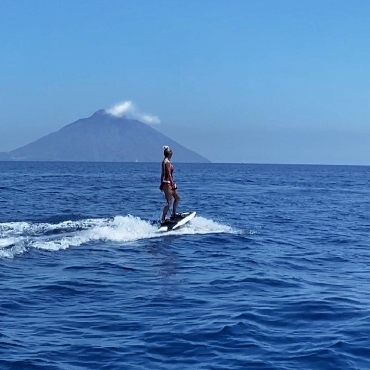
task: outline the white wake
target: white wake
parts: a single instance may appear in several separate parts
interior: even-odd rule
[[[104,218],[96,219],[87,219],[75,221],[67,221],[55,224],[49,223],[38,223],[18,222],[0,223],[0,258],[12,258],[23,253],[32,248],[54,251],[65,249],[99,241],[105,243],[105,242],[122,243],[135,241],[145,239],[162,237],[166,235],[204,234],[215,233],[233,233],[233,229],[226,225],[201,217],[197,216],[188,224],[177,230],[164,233],[158,232],[158,227],[149,222],[133,216],[129,215],[127,216],[117,216],[111,219]]]

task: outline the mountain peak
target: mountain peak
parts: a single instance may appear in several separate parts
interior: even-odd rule
[[[96,111],[93,115],[101,115],[106,114],[108,113],[104,110],[106,109],[100,109]]]
[[[108,115],[109,117],[116,118],[126,119],[128,118],[124,115],[120,115],[118,116],[111,114],[104,109],[98,109],[93,115],[93,117],[99,117]]]
[[[109,115],[107,111],[104,109],[100,109],[98,110],[94,113],[93,114],[92,116],[95,117],[99,117],[107,115]]]

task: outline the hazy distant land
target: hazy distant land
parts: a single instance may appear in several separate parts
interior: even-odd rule
[[[109,114],[104,110],[99,110],[90,117],[82,119],[65,126],[61,129],[15,150],[0,153],[0,160],[25,161],[84,161],[107,162],[156,162],[162,159],[163,154],[162,145],[168,145],[173,149],[176,162],[198,163],[210,161],[199,154],[186,148],[143,122],[125,117],[117,117]]]

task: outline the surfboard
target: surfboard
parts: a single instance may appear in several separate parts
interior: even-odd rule
[[[183,226],[189,222],[196,216],[196,212],[185,212],[180,214],[180,217],[176,218],[173,220],[166,220],[166,222],[160,224],[159,231],[161,232],[165,232],[178,229],[179,228]]]

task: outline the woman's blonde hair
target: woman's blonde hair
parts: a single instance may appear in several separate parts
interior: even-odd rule
[[[164,156],[167,157],[172,151],[170,147],[166,145],[164,145],[163,148],[164,152]]]

